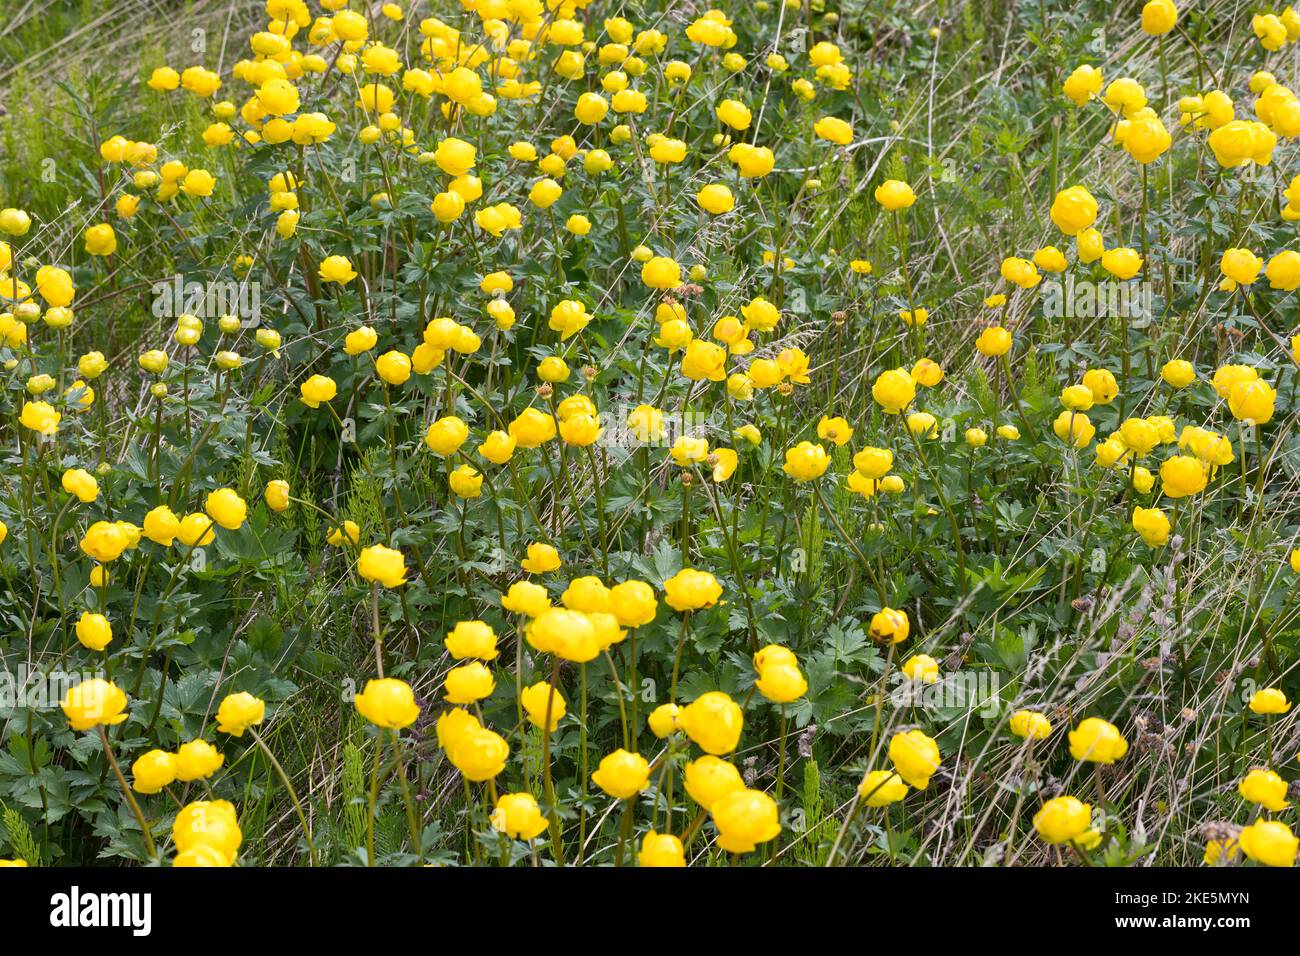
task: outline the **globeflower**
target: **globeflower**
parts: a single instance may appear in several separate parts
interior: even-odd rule
[[[1110,764],[1121,758],[1127,753],[1128,743],[1118,729],[1112,724],[1100,718],[1090,717],[1082,721],[1077,728],[1068,733],[1070,754],[1076,760],[1106,764]]]
[[[913,730],[902,733],[897,733],[891,738],[889,746],[889,756],[899,774],[907,784],[919,790],[925,790],[928,786],[931,776],[937,771],[941,761],[940,753],[936,742],[920,730]]]
[[[1288,783],[1271,769],[1257,767],[1250,770],[1238,785],[1238,792],[1243,799],[1261,806],[1272,813],[1280,812],[1291,805],[1286,798],[1288,793]]]
[[[1147,545],[1151,547],[1160,547],[1167,543],[1171,528],[1170,522],[1167,516],[1158,508],[1143,508],[1139,506],[1135,508],[1132,517],[1132,526],[1139,534]]]
[[[1300,840],[1284,822],[1269,820],[1257,820],[1256,822],[1242,829],[1237,838],[1239,846],[1249,859],[1270,867],[1294,867]]]
[[[1188,456],[1178,455],[1165,460],[1160,466],[1160,476],[1164,494],[1171,498],[1182,498],[1199,493],[1206,487],[1208,480],[1208,469],[1199,459]]]
[[[1275,688],[1265,688],[1254,692],[1248,707],[1253,713],[1265,715],[1285,714],[1291,709],[1291,704],[1282,690]]]
[[[126,719],[126,695],[114,684],[99,678],[91,678],[69,688],[60,707],[68,719],[69,726],[78,731],[120,723]]]
[[[592,780],[607,794],[618,799],[630,799],[647,787],[649,782],[650,768],[649,763],[641,755],[629,752],[620,748],[601,759],[598,769],[592,774]]]
[[[714,802],[710,812],[719,833],[717,845],[728,852],[741,853],[752,852],[759,843],[767,842],[777,837],[781,830],[778,807],[773,799],[761,791],[750,789],[742,789],[727,794]]]
[[[538,836],[547,829],[549,823],[532,794],[524,792],[500,795],[490,819],[492,827],[499,832],[503,832],[512,838],[528,841]]]
[[[821,445],[804,440],[786,452],[783,470],[797,481],[803,482],[822,477],[829,465],[829,458]]]
[[[249,729],[262,723],[265,715],[265,702],[246,691],[225,696],[219,706],[217,714],[218,731],[240,737]]]
[[[1054,798],[1045,802],[1033,818],[1033,825],[1041,837],[1050,844],[1060,844],[1078,840],[1090,829],[1092,807],[1069,795]]]
[[[358,573],[367,580],[387,588],[395,588],[405,583],[406,570],[404,558],[400,551],[376,544],[363,549],[359,556],[357,566]]]
[[[893,212],[908,208],[914,204],[916,197],[911,187],[905,182],[891,179],[886,181],[876,188],[874,195],[876,201],[888,211]]]
[[[680,723],[687,736],[707,753],[717,756],[732,752],[737,745],[743,728],[743,714],[740,708],[726,693],[716,691],[705,693],[681,709]]]
[[[395,730],[409,726],[419,716],[419,708],[415,702],[413,691],[406,682],[391,678],[369,679],[362,692],[353,699],[356,709],[366,720],[378,727]]]
[[[908,371],[900,368],[882,372],[873,383],[872,391],[873,397],[886,414],[899,414],[915,399],[915,382]]]
[[[670,607],[679,612],[693,611],[713,606],[722,594],[722,587],[711,573],[687,568],[680,571],[664,582],[665,601]]]

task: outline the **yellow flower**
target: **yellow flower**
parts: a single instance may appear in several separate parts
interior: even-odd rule
[[[1069,795],[1051,799],[1044,803],[1032,820],[1035,829],[1044,840],[1051,844],[1059,844],[1077,840],[1089,830],[1091,823],[1092,807]]]
[[[688,737],[708,753],[716,756],[729,753],[737,746],[743,727],[743,714],[740,707],[727,694],[717,691],[711,691],[702,695],[682,709],[680,715],[681,725]]]
[[[224,763],[224,756],[205,740],[197,739],[181,745],[177,751],[177,779],[183,782],[188,782],[207,778],[216,772]]]
[[[238,530],[243,524],[247,515],[247,506],[243,499],[232,489],[224,488],[211,492],[205,500],[205,511],[216,523],[228,530]]]
[[[813,126],[814,132],[819,138],[841,146],[848,146],[853,140],[853,129],[850,124],[836,117],[826,116],[816,121]]]
[[[684,783],[689,796],[705,810],[710,810],[717,801],[728,794],[744,790],[745,786],[741,774],[733,764],[716,756],[707,755],[686,764],[684,770]]]
[[[1141,23],[1143,31],[1151,35],[1161,35],[1166,34],[1173,30],[1177,22],[1178,12],[1173,0],[1149,0],[1143,6],[1141,14]]]
[[[553,689],[547,681],[539,681],[521,691],[520,701],[530,722],[539,727],[554,731],[567,712],[566,703],[558,688]]]
[[[897,180],[887,180],[875,189],[874,195],[877,202],[887,210],[893,212],[907,208],[914,204],[916,197],[911,187],[907,183]]]
[[[1290,710],[1291,704],[1283,691],[1277,688],[1264,688],[1255,692],[1249,704],[1250,710],[1257,714],[1285,714]]]
[[[1028,710],[1021,710],[1012,714],[1009,721],[1009,728],[1012,734],[1021,738],[1034,740],[1045,739],[1050,735],[1052,728],[1050,720],[1042,714]]]
[[[25,402],[20,417],[20,423],[25,427],[42,435],[51,436],[57,434],[61,415],[48,403],[42,401],[32,402]]]
[[[662,739],[681,729],[680,716],[681,710],[676,704],[666,703],[660,705],[653,710],[647,720],[648,726],[656,737]]]
[[[1054,224],[1067,236],[1075,236],[1092,226],[1096,220],[1098,209],[1097,202],[1083,185],[1075,185],[1057,193],[1050,210],[1050,216]]]
[[[251,727],[259,725],[263,722],[265,715],[265,702],[247,692],[239,692],[227,696],[222,700],[217,713],[218,731],[239,737]]]
[[[453,493],[461,498],[475,498],[480,496],[483,480],[483,475],[469,464],[461,464],[449,475],[449,485]]]
[[[181,523],[175,530],[175,534],[187,548],[203,548],[217,540],[217,532],[212,530],[216,526],[211,518],[199,511],[195,511],[181,519]]]
[[[714,802],[710,811],[719,833],[717,845],[728,852],[741,853],[752,852],[757,845],[775,839],[781,832],[778,807],[774,800],[761,790],[741,789],[726,794]]]
[[[889,641],[894,644],[898,644],[906,640],[910,632],[910,625],[905,612],[886,607],[875,613],[872,618],[869,625],[869,633],[872,639],[880,642]]]
[[[1171,525],[1167,516],[1159,508],[1144,508],[1140,507],[1135,507],[1132,517],[1132,526],[1139,534],[1147,545],[1151,547],[1160,547],[1167,543],[1171,529]]]
[[[857,789],[858,796],[868,807],[884,807],[906,798],[909,788],[897,772],[886,770],[874,770],[865,774]]]
[[[532,794],[524,792],[500,795],[490,819],[493,828],[515,839],[532,840],[546,830],[549,824]]]
[[[147,751],[131,764],[132,778],[132,788],[141,794],[155,794],[175,781],[177,770],[177,758],[175,754],[158,749]]]
[[[803,482],[821,477],[828,468],[830,461],[825,449],[819,444],[804,441],[786,451],[783,470],[797,481]]]
[[[679,612],[693,611],[713,606],[722,595],[722,587],[711,573],[687,568],[680,571],[664,582],[665,601],[670,607]]]
[[[558,552],[552,545],[544,543],[531,543],[527,549],[527,557],[520,562],[522,568],[529,573],[541,574],[556,570],[562,566],[562,561]]]
[[[98,496],[98,484],[94,477],[83,469],[69,469],[62,475],[61,484],[64,490],[84,503],[94,502]]]
[[[1101,256],[1102,268],[1116,278],[1122,280],[1127,280],[1136,276],[1143,266],[1143,257],[1131,248],[1122,247],[1105,250]]]
[[[545,588],[527,581],[514,582],[501,598],[501,605],[508,611],[534,617],[538,616],[550,608],[550,603]]]
[[[75,625],[75,631],[78,641],[87,648],[94,651],[103,651],[112,640],[112,630],[110,622],[104,615],[90,612],[83,612]]]
[[[800,698],[808,691],[808,685],[806,679],[792,658],[765,662],[759,669],[759,676],[755,686],[764,697],[773,702],[782,704],[791,702]]]
[[[336,383],[329,377],[317,374],[312,376],[300,385],[300,401],[312,409],[319,408],[320,404],[331,401],[337,393]]]
[[[1063,86],[1063,92],[1076,106],[1082,107],[1100,92],[1103,84],[1103,78],[1100,71],[1089,65],[1081,65],[1073,70],[1066,80]]]
[[[490,669],[477,660],[472,663],[453,668],[446,674],[443,687],[447,702],[454,704],[467,704],[475,702],[491,695],[495,688],[495,679]]]
[[[1125,756],[1128,749],[1128,743],[1118,729],[1112,724],[1100,718],[1090,717],[1082,721],[1077,728],[1069,732],[1069,747],[1071,755],[1075,760],[1107,764],[1111,764]]]
[[[284,511],[289,507],[290,487],[286,480],[276,479],[267,483],[264,493],[264,499],[268,507],[273,511],[279,513]]]
[[[1274,414],[1276,391],[1267,383],[1261,379],[1251,381],[1238,383],[1232,390],[1229,397],[1229,409],[1235,418],[1258,425],[1267,424]]]
[[[97,521],[88,528],[80,543],[82,551],[101,563],[107,563],[117,559],[129,546],[129,538],[121,527],[115,523]],[[205,516],[204,521],[210,523]]]
[[[939,663],[931,656],[924,654],[914,655],[906,660],[901,667],[903,673],[910,681],[925,683],[935,683],[939,677]]]
[[[681,269],[677,262],[670,258],[661,256],[654,256],[642,266],[641,277],[644,284],[651,289],[667,290],[674,289],[681,285]]]
[[[631,580],[616,585],[609,589],[608,600],[609,611],[614,615],[621,626],[629,628],[642,626],[653,621],[657,613],[658,603],[653,588],[645,581]]]
[[[650,770],[649,764],[641,755],[632,753],[620,748],[601,759],[598,769],[592,775],[592,781],[609,795],[618,799],[630,799],[648,786]]]
[[[1194,457],[1179,455],[1165,460],[1160,466],[1160,476],[1164,494],[1171,498],[1181,498],[1199,493],[1206,487],[1208,479],[1208,468],[1201,461]]]
[[[724,184],[710,184],[703,187],[697,195],[696,200],[700,208],[713,215],[720,215],[731,211],[735,204],[734,197],[731,190]]]
[[[911,786],[919,790],[927,789],[931,777],[937,770],[941,761],[940,753],[936,742],[919,729],[896,734],[890,739],[889,756],[899,774]]]
[[[1261,806],[1265,809],[1275,813],[1280,812],[1291,805],[1287,800],[1288,788],[1287,782],[1271,769],[1257,767],[1250,770],[1238,785],[1238,791],[1243,799]]]
[[[535,617],[525,630],[525,636],[531,646],[542,652],[553,653],[563,659],[581,663],[592,660],[600,653],[601,648],[595,626],[586,613],[565,608],[548,608]]]
[[[686,867],[684,848],[679,838],[671,834],[660,834],[652,829],[643,837],[641,849],[638,855],[638,866],[650,868]]]
[[[389,588],[395,588],[405,583],[406,568],[403,555],[399,550],[391,549],[383,545],[372,545],[362,550],[359,556],[357,566],[358,573],[367,580]]]
[[[354,703],[361,716],[376,726],[388,729],[401,729],[413,723],[420,713],[412,689],[406,682],[391,678],[368,680],[362,692],[355,696]]]
[[[509,756],[509,745],[501,736],[490,730],[476,726],[467,728],[456,739],[447,750],[449,760],[469,781],[479,782],[489,780],[501,773]]]
[[[318,270],[318,275],[322,281],[346,285],[356,278],[356,273],[347,257],[340,255],[332,255],[325,258],[321,263]]]
[[[436,454],[443,457],[448,457],[455,454],[469,437],[469,429],[465,422],[454,416],[445,416],[432,423],[426,431],[424,439],[425,445]]]
[[[496,647],[496,635],[490,626],[481,620],[459,621],[445,639],[445,645],[452,656],[457,659],[475,658],[489,661],[495,659],[499,653]]]
[[[873,397],[887,414],[899,414],[915,397],[915,381],[906,370],[900,368],[882,372],[876,379],[872,388]]]
[[[173,822],[172,838],[179,852],[175,865],[181,865],[181,858],[189,856],[188,865],[196,865],[192,857],[215,853],[221,865],[230,866],[234,864],[242,839],[235,809],[227,800],[193,802],[182,808]]]
[[[1238,836],[1239,846],[1249,859],[1270,867],[1294,867],[1298,849],[1300,841],[1286,824],[1279,821],[1267,820],[1260,820],[1242,829]]]
[[[1061,412],[1053,423],[1053,432],[1063,441],[1069,441],[1077,448],[1085,448],[1091,441],[1097,432],[1088,415],[1082,412],[1067,410]],[[1083,386],[1073,386],[1070,388],[1083,388]]]

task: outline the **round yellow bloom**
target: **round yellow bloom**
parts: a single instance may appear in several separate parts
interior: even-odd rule
[[[131,764],[132,778],[132,788],[141,794],[156,794],[176,780],[177,758],[175,754],[157,749],[146,752]]]
[[[173,841],[181,855],[205,850],[218,854],[226,866],[233,865],[242,841],[242,833],[239,827],[235,807],[226,800],[198,801],[188,804],[179,811],[173,824],[172,833]]]
[[[1091,823],[1092,807],[1071,796],[1062,796],[1046,801],[1033,818],[1033,825],[1041,837],[1050,844],[1059,844],[1077,840],[1089,830]]]
[[[493,828],[515,839],[532,840],[546,830],[549,824],[532,794],[524,792],[500,795],[490,819]]]
[[[412,689],[406,682],[391,678],[369,679],[362,692],[355,696],[354,703],[361,716],[376,726],[388,729],[401,729],[413,723],[420,713]]]
[[[889,757],[896,770],[909,785],[919,790],[925,790],[928,786],[931,776],[937,771],[941,761],[940,753],[936,742],[920,730],[913,730],[903,733],[897,733],[891,739],[889,746]]]
[[[643,837],[641,849],[638,855],[638,866],[650,868],[686,867],[684,848],[679,838],[671,834],[659,834],[652,829]]]
[[[1286,798],[1288,793],[1288,783],[1271,769],[1257,767],[1251,769],[1238,785],[1238,792],[1243,799],[1261,806],[1268,811],[1278,813],[1291,805]]]
[[[692,569],[684,569],[664,582],[665,602],[673,609],[680,612],[693,611],[714,606],[722,593],[722,587],[711,573]]]
[[[708,753],[716,756],[729,753],[737,746],[743,727],[743,714],[740,707],[727,694],[711,690],[681,709],[680,722],[688,737]]]
[[[650,768],[649,764],[642,755],[631,753],[621,748],[609,754],[601,760],[598,768],[592,775],[592,781],[609,795],[618,799],[630,799],[647,787],[649,782]]]
[[[247,692],[239,692],[225,697],[219,706],[217,717],[219,731],[239,737],[251,727],[259,725],[263,722],[265,715],[265,702]]]
[[[914,204],[916,197],[911,187],[907,183],[897,180],[887,180],[875,189],[874,195],[876,200],[887,210],[893,212],[907,208]]]
[[[1259,820],[1242,829],[1237,838],[1239,846],[1249,859],[1270,867],[1294,867],[1300,840],[1284,822],[1270,820]]]
[[[1052,728],[1050,720],[1038,712],[1027,710],[1022,710],[1014,712],[1009,721],[1009,728],[1012,734],[1021,738],[1034,740],[1045,739],[1050,735]]]
[[[1082,721],[1077,728],[1069,732],[1069,747],[1071,755],[1075,760],[1107,764],[1111,764],[1125,756],[1128,749],[1128,743],[1118,729],[1112,724],[1100,718],[1090,717]]]
[[[1266,715],[1287,713],[1291,709],[1291,704],[1283,691],[1277,688],[1265,688],[1255,692],[1248,706],[1253,713]]]
[[[567,712],[566,703],[558,688],[553,689],[547,681],[539,681],[524,689],[519,697],[529,722],[546,730],[554,731]]]
[[[399,550],[389,548],[383,545],[372,545],[362,550],[358,558],[357,571],[365,579],[388,588],[395,588],[405,583],[406,570],[404,557]]]
[[[886,770],[873,770],[866,774],[856,790],[860,798],[868,807],[884,807],[906,798],[909,788],[897,772]]]
[[[728,793],[714,802],[710,811],[719,833],[718,846],[727,852],[740,853],[752,852],[758,844],[777,838],[781,830],[778,807],[773,799],[761,791],[749,789],[742,789]]]

